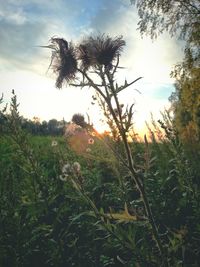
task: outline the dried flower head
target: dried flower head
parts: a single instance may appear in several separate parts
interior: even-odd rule
[[[87,123],[85,121],[84,115],[80,114],[81,113],[78,113],[74,114],[72,118],[72,122],[76,124],[77,125],[81,126],[83,128],[87,126]]]
[[[66,175],[70,173],[71,171],[71,166],[68,162],[67,164],[63,165],[62,170],[62,174],[65,174]]]
[[[72,79],[73,81],[75,78],[76,73],[77,69],[77,61],[74,47],[73,47],[72,43],[67,44],[69,43],[64,39],[60,38],[51,38],[51,45],[49,46],[52,50],[52,55],[50,67],[51,65],[57,74],[56,87],[61,88],[62,88],[63,83],[65,80],[68,84]]]
[[[92,52],[92,48],[89,42],[87,41],[89,40],[86,40],[81,43],[83,44],[80,44],[77,50],[78,52],[78,58],[81,62],[81,69],[85,70],[84,71],[88,70],[90,66],[94,65],[94,63],[93,56],[91,52]]]
[[[97,36],[96,38],[90,37],[82,43],[79,47],[79,54],[78,58],[81,60],[82,64],[82,68],[87,69],[91,66],[99,65],[103,65],[106,67],[112,68],[112,63],[120,53],[122,51],[124,44],[125,46],[125,41],[120,37],[112,38],[103,34],[104,35]]]
[[[58,145],[58,142],[55,140],[53,140],[51,144],[52,147],[54,147]]]
[[[80,173],[81,168],[81,164],[80,166],[79,162],[74,162],[72,166],[72,167],[75,172],[76,173]]]

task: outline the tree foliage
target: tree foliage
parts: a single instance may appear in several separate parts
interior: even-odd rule
[[[140,18],[139,27],[141,34],[149,34],[152,38],[156,38],[157,36],[165,31],[169,32],[171,36],[175,36],[183,40],[185,44],[184,57],[183,61],[177,64],[172,72],[172,76],[176,79],[175,91],[170,98],[174,109],[175,119],[175,123],[184,140],[189,139],[195,139],[199,142],[199,134],[200,128],[198,115],[199,113],[199,100],[200,96],[199,85],[200,61],[200,0],[144,0],[138,1],[136,0],[131,3],[135,3],[138,9],[138,13]]]
[[[172,95],[170,99],[172,103],[174,109],[175,117],[175,123],[181,137],[184,140],[191,143],[191,141],[199,143],[200,137],[200,86],[199,88],[200,80],[200,68],[192,68],[190,71],[190,76],[182,75],[178,80],[178,77],[175,85],[176,87],[176,92]]]
[[[140,17],[139,26],[140,32],[143,34],[150,34],[153,39],[165,31],[167,31],[172,35],[176,34],[179,38],[184,39],[190,43],[195,42],[199,39],[200,15],[200,4],[199,0],[132,0],[131,2],[136,4],[138,11],[139,19]]]

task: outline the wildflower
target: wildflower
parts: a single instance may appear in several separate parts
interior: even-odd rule
[[[83,44],[80,45],[78,49],[78,59],[81,60],[81,67],[84,71],[88,70],[89,67],[93,65],[94,65],[93,59],[91,53],[91,48],[89,43],[87,42],[89,41],[84,41]]]
[[[59,175],[59,179],[62,181],[67,181],[68,178],[71,171],[71,166],[68,162],[67,164],[63,165],[62,169],[62,173],[63,174]]]
[[[62,167],[62,174],[66,174],[70,173],[71,169],[71,165],[68,163],[66,164]]]
[[[74,123],[70,123],[68,124],[67,124],[65,128],[65,133],[63,134],[67,137],[74,135],[75,135],[76,132],[82,128],[78,125]]]
[[[53,140],[51,144],[52,147],[54,147],[58,145],[58,142],[55,140]]]
[[[65,174],[66,175],[61,174],[63,175],[59,175],[59,179],[62,181],[66,182],[68,178],[69,175]]]
[[[94,136],[93,137],[97,135],[97,132],[96,131],[92,131],[90,134],[92,135],[90,136]]]
[[[92,144],[90,145],[94,144],[94,139],[93,138],[89,138],[88,140],[88,144]]]
[[[87,126],[87,122],[86,124],[85,119],[83,115],[79,113],[75,113],[77,114],[74,114],[72,118],[72,122],[79,126],[83,128]]]
[[[88,147],[86,150],[87,153],[90,153],[91,151],[90,147],[89,149]]]
[[[63,83],[64,79],[68,84],[71,80],[74,80],[76,75],[77,69],[77,61],[75,53],[75,50],[72,44],[67,42],[65,39],[61,38],[51,38],[51,45],[47,47],[52,48],[52,53],[51,62],[50,66],[53,66],[54,71],[57,73],[56,87],[58,88],[62,88]]]
[[[73,170],[77,173],[80,173],[81,167],[79,163],[78,162],[74,162],[72,166]]]
[[[105,67],[112,68],[112,64],[113,60],[115,60],[117,56],[119,56],[122,49],[125,44],[125,41],[121,38],[123,37],[117,37],[113,39],[108,36],[102,35],[100,35],[95,38],[91,37],[87,38],[89,39],[84,41],[83,42],[79,47],[79,57],[78,57],[82,62],[82,68],[86,70],[91,66],[100,65],[104,65]]]

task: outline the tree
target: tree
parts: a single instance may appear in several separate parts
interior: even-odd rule
[[[51,135],[57,135],[59,131],[59,122],[55,119],[51,119],[48,123],[48,130]]]
[[[161,34],[165,31],[169,32],[171,36],[175,36],[185,41],[185,57],[182,66],[183,69],[187,70],[191,69],[192,66],[196,67],[200,67],[200,1],[198,0],[132,0],[131,2],[135,4],[138,10],[138,14],[140,19],[138,24],[141,35],[146,34],[150,35],[152,39],[156,38],[160,34]]]
[[[139,19],[140,17],[139,26],[140,32],[143,34],[150,34],[153,39],[165,31],[169,32],[172,36],[176,35],[190,43],[199,42],[200,12],[200,4],[199,0],[131,0],[132,3],[136,4],[138,11]]]
[[[190,146],[193,142],[198,143],[200,139],[200,86],[199,88],[200,80],[200,68],[192,68],[190,71],[190,76],[183,75],[177,79],[176,84],[176,90],[175,94],[171,96],[172,105],[174,109],[175,119],[175,123],[180,136],[183,141],[189,142]],[[195,148],[196,150],[196,145]]]
[[[185,55],[183,61],[175,66],[174,70],[172,72],[172,77],[176,78],[176,92],[170,98],[172,102],[172,106],[174,107],[175,120],[175,124],[181,134],[180,136],[190,138],[186,133],[190,128],[190,137],[199,141],[199,134],[200,126],[196,114],[199,114],[199,105],[200,91],[198,90],[200,66],[200,0],[133,0],[132,3],[136,4],[138,10],[138,14],[140,18],[139,27],[141,34],[149,34],[152,38],[156,38],[157,36],[165,31],[169,32],[172,36],[176,36],[185,41]]]

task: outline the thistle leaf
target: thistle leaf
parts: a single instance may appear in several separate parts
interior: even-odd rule
[[[123,211],[119,213],[109,213],[109,214],[107,213],[105,214],[107,218],[117,220],[120,222],[136,221],[137,221],[137,217],[135,215],[131,215],[128,210],[127,204],[125,203],[124,207],[124,211]]]

